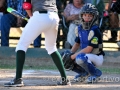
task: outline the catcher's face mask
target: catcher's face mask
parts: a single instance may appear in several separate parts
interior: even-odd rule
[[[93,5],[89,3],[85,4],[81,9],[79,15],[80,21],[81,19],[82,28],[85,30],[89,30],[90,29],[92,25],[94,25],[98,18],[99,12],[98,14],[97,8]]]

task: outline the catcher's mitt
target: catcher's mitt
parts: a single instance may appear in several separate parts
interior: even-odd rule
[[[63,63],[66,70],[72,70],[74,66],[74,60],[71,59],[71,55],[75,53],[70,52],[72,51],[65,50],[62,54],[61,56],[62,56]]]

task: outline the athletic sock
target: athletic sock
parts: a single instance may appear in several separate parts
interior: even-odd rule
[[[25,52],[22,50],[18,50],[16,54],[16,79],[21,78],[22,78],[22,73],[23,67],[25,60]]]
[[[53,53],[52,52],[51,56],[54,62],[60,73],[63,81],[65,81],[67,77],[65,71],[61,57],[58,51],[57,51]]]

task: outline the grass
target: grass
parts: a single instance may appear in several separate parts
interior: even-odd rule
[[[24,66],[25,69],[30,69],[28,68],[37,69],[44,69],[45,68],[52,69],[56,68],[56,67],[53,62],[53,61],[46,58],[26,58]],[[3,69],[15,69],[16,63],[16,62],[15,58],[3,58],[5,59],[0,59],[0,68]]]
[[[56,66],[55,65],[52,60],[49,60],[45,58],[46,59],[42,58],[37,59],[39,58],[35,59],[36,58],[27,58],[24,65],[24,69],[28,69],[43,70],[45,69],[50,70],[57,70]],[[9,59],[11,58],[7,59],[0,59],[0,69],[15,69],[16,65],[16,62],[14,58]],[[107,67],[101,67],[100,70],[102,70],[103,73],[105,73],[114,74],[112,73],[120,74],[120,68],[118,67],[113,66],[115,65],[111,66],[108,65]]]
[[[120,74],[120,68],[115,68],[113,67],[109,68],[101,67],[100,70],[102,70],[103,73],[114,74]]]
[[[55,65],[41,66],[28,66],[24,65],[24,69],[28,69],[26,70],[30,69],[37,70],[46,70],[44,69],[49,70],[57,70],[56,66]],[[101,67],[100,70],[102,70],[103,73],[114,74],[120,74],[120,68],[116,68],[110,67],[112,68]],[[0,65],[0,69],[15,69],[15,66],[7,65]]]
[[[42,69],[46,69],[55,70],[58,69],[54,66],[35,66],[37,67],[33,66],[24,66],[24,69],[35,69],[37,70]],[[15,69],[16,67],[15,66],[7,65],[0,65],[0,69]]]

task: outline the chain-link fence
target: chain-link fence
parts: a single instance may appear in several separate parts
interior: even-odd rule
[[[107,42],[112,42],[112,43],[120,40],[119,25],[119,8],[120,4],[119,0],[111,0],[112,2],[113,3],[109,3],[110,0],[85,0],[85,4],[86,2],[90,2],[94,4],[95,4],[98,9],[99,13],[100,13],[99,24],[100,29],[103,36],[103,41],[109,43]],[[6,12],[6,8],[7,6],[5,3],[1,9],[0,7],[0,17],[2,17],[0,23],[1,37],[0,35],[1,41],[1,46],[6,46],[15,47],[18,42],[19,39],[21,35],[23,29],[27,22],[26,22],[23,20],[19,19],[13,15],[9,13]],[[69,29],[70,23],[66,23],[66,19],[64,18],[62,14],[64,10],[65,9],[67,4],[71,2],[73,0],[68,1],[58,2],[60,0],[57,0],[57,4],[59,11],[58,15],[59,13],[60,21],[58,31],[58,37],[56,43],[58,48],[65,48],[65,43],[68,47],[68,43],[66,44],[67,39],[67,35],[69,31]],[[44,36],[42,33],[42,35],[38,37],[35,41],[31,42],[31,43],[30,47],[43,47],[44,49]],[[71,40],[75,40],[74,39],[71,33]],[[22,14],[26,15],[23,13],[22,13]]]

